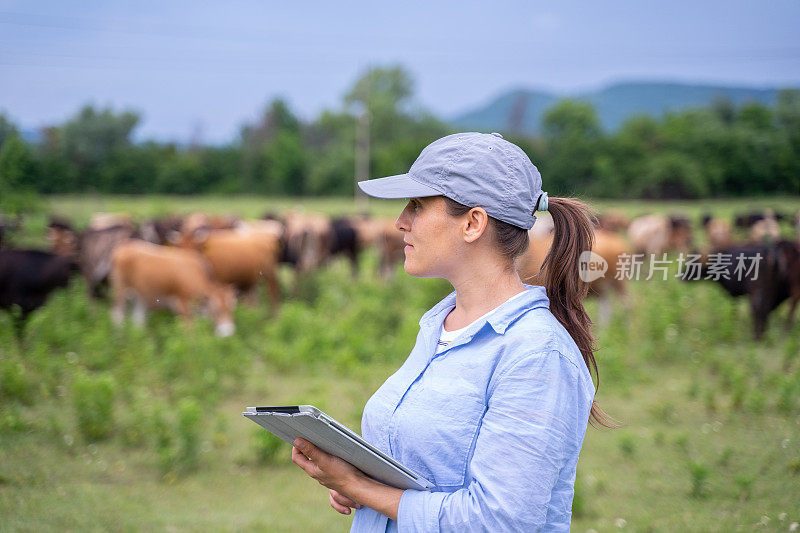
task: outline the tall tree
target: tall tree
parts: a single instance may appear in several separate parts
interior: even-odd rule
[[[554,192],[562,194],[578,191],[585,193],[595,193],[599,191],[596,175],[596,159],[599,152],[601,137],[600,122],[594,109],[589,103],[567,99],[557,103],[546,112],[543,118],[543,127],[544,137],[547,143],[547,152],[543,162],[543,170],[552,186]]]

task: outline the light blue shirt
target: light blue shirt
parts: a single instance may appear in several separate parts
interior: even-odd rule
[[[456,303],[454,291],[422,316],[416,344],[406,361],[366,403],[362,420],[362,434],[365,439],[432,482],[436,487],[431,491],[404,490],[396,522],[367,507],[355,511],[351,532],[418,531],[569,531],[576,468],[587,425],[595,388],[577,345],[551,312],[544,287],[527,285],[526,294],[502,304],[493,314],[475,322],[442,353],[434,353],[443,322]]]

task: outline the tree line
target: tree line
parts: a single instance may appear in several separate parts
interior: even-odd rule
[[[137,113],[85,107],[64,123],[44,128],[39,142],[27,144],[11,121],[0,113],[0,211],[11,211],[27,206],[39,194],[75,193],[168,194],[238,193],[284,196],[353,194],[358,123],[368,111],[370,174],[375,177],[405,172],[426,144],[454,130],[414,102],[412,77],[402,67],[372,68],[357,79],[336,110],[326,110],[310,123],[297,118],[285,100],[274,99],[255,123],[243,125],[235,141],[223,146],[183,146],[155,141],[133,142],[133,133],[142,119]],[[707,107],[666,114],[662,117],[633,116],[615,132],[603,132],[596,110],[586,102],[568,99],[557,102],[545,113],[540,136],[506,135],[526,151],[540,170],[549,191],[555,195],[573,194],[613,198],[694,198],[749,195],[800,194],[800,90],[784,90],[772,108],[755,102],[737,106],[722,98]]]

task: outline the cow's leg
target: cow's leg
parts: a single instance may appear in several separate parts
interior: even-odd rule
[[[763,310],[763,306],[759,304],[761,298],[764,296],[758,293],[761,291],[757,291],[750,294],[750,299],[749,299],[754,328],[754,336],[756,341],[759,341],[765,332],[767,323],[767,314]]]
[[[246,289],[241,292],[242,296],[242,300],[248,305],[254,307],[258,305],[258,286],[255,282],[253,285]]]
[[[123,323],[125,315],[125,309],[128,297],[127,292],[124,288],[121,283],[117,282],[113,276],[112,278],[113,300],[112,312],[111,310],[112,321],[118,326]]]
[[[354,278],[357,278],[359,273],[358,256],[358,250],[356,246],[347,249],[347,255],[350,261],[351,265],[351,273]]]
[[[138,295],[134,300],[134,308],[132,314],[132,319],[134,324],[140,327],[144,327],[146,323],[147,309],[146,305],[142,299]]]
[[[280,287],[277,275],[277,268],[268,268],[264,273],[264,277],[269,293],[270,302],[269,302],[271,314],[275,315],[279,306],[281,298],[281,294]]]
[[[191,312],[192,308],[192,302],[188,298],[182,297],[177,297],[175,300],[175,309],[176,311],[182,319],[182,320],[187,327],[192,327],[192,316]]]

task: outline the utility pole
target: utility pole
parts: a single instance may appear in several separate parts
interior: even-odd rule
[[[366,83],[363,90],[361,111],[356,120],[355,157],[355,169],[354,200],[356,205],[360,211],[365,211],[368,209],[369,197],[361,191],[356,182],[369,179],[370,175],[370,110],[371,76],[372,70],[370,66],[367,70]]]

